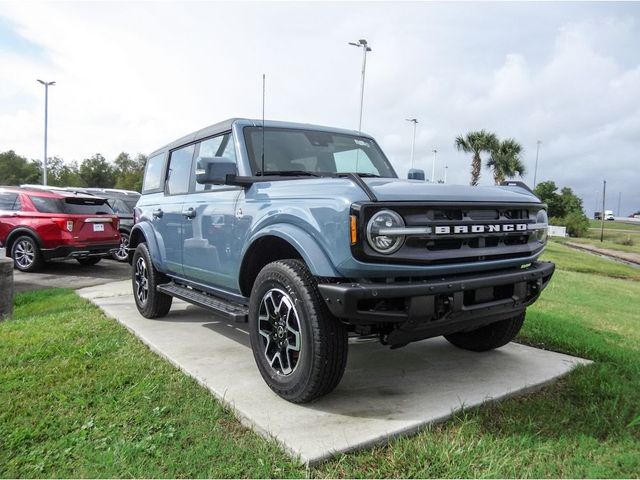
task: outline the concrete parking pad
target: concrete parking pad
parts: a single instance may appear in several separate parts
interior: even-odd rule
[[[149,320],[139,316],[134,303],[129,280],[79,290],[79,294],[95,303],[129,329],[153,350],[194,378],[234,411],[243,423],[266,437],[277,440],[285,450],[305,463],[314,464],[335,454],[386,442],[393,437],[414,432],[428,424],[445,420],[457,410],[477,406],[487,402],[526,392],[549,383],[579,366],[591,363],[582,359],[512,343],[498,350],[479,354],[457,349],[441,338],[415,343],[399,350],[390,350],[375,341],[351,341],[348,365],[342,382],[332,394],[309,405],[292,405],[273,394],[260,377],[251,352],[246,324],[233,324],[199,308],[176,300],[169,315],[163,319]]]

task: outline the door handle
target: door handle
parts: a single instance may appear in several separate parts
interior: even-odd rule
[[[152,213],[153,218],[162,218],[163,214],[163,210],[161,209],[155,209],[157,210],[153,210]]]
[[[192,208],[190,208],[183,212],[183,216],[189,219],[192,219],[196,217],[196,210]]]

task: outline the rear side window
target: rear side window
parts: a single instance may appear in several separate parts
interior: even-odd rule
[[[189,183],[190,179],[191,167],[195,145],[193,144],[171,152],[167,174],[166,189],[166,193],[170,195],[187,193],[189,189]]]
[[[64,209],[62,201],[59,199],[46,197],[34,196],[30,196],[30,198],[35,207],[38,212],[45,213],[64,213]]]
[[[146,167],[142,191],[147,192],[161,189],[162,185],[162,170],[164,162],[164,154],[158,154],[148,159]]]
[[[16,202],[19,206],[18,196],[16,193],[4,192],[0,192],[0,210],[10,211],[12,210],[16,210]]]
[[[109,204],[112,208],[115,213],[120,214],[130,214],[133,212],[133,208],[129,207],[123,200],[115,198],[108,201]]]

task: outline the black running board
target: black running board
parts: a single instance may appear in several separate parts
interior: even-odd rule
[[[248,322],[248,308],[242,305],[211,295],[203,293],[193,289],[171,282],[164,284],[158,285],[157,290],[162,293],[172,296],[209,310],[228,318],[236,322]]]

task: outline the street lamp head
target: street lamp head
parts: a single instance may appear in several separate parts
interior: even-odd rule
[[[360,39],[359,41],[359,45],[360,44],[364,46],[368,45],[367,44],[367,41],[364,39]]]
[[[45,82],[39,79],[37,79],[38,82],[44,85],[45,85]]]
[[[415,118],[411,118],[413,119],[405,119],[406,121],[415,123],[416,125],[418,122],[419,121]]]

